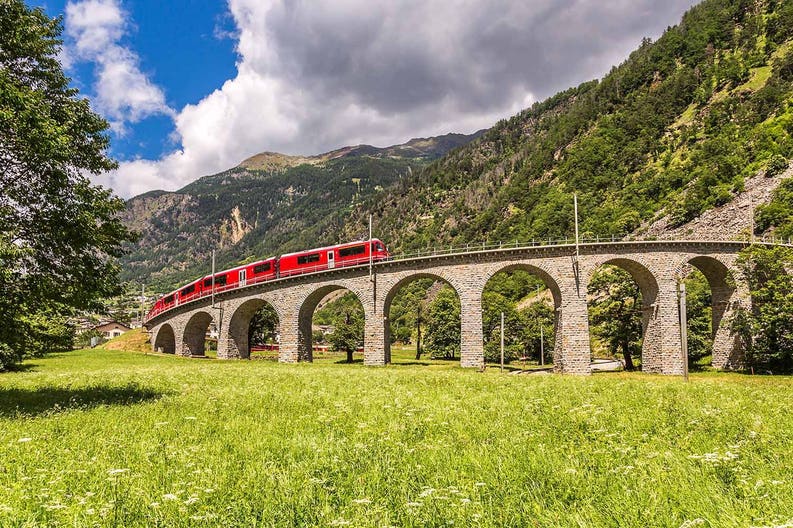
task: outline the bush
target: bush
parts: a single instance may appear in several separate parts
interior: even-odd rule
[[[21,360],[20,355],[15,352],[16,351],[4,343],[0,343],[0,372],[8,370]]]
[[[766,172],[766,177],[773,177],[785,171],[788,167],[788,160],[784,157],[779,154],[772,156],[767,167]]]

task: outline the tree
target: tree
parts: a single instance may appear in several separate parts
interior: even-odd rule
[[[430,303],[427,317],[425,345],[426,350],[431,353],[433,358],[440,358],[453,359],[460,349],[461,338],[460,317],[460,304],[455,292],[451,287],[445,286],[439,290],[435,299]]]
[[[738,330],[743,338],[747,353],[747,362],[749,366],[777,372],[793,372],[793,277],[789,272],[793,267],[793,251],[784,247],[769,248],[758,246],[751,246],[740,253],[738,264],[750,288],[752,304],[751,310],[742,310],[737,313],[733,323],[733,329]]]
[[[271,305],[266,304],[253,315],[249,328],[249,349],[253,346],[259,346],[274,340],[279,321],[277,313]]]
[[[617,267],[608,266],[594,274],[588,288],[588,294],[592,300],[590,304],[591,328],[593,334],[604,341],[610,353],[615,355],[621,352],[625,363],[625,370],[634,370],[633,356],[640,354],[639,342],[642,337],[642,328],[641,311],[642,302],[639,288],[627,272]]]
[[[121,245],[134,238],[117,217],[125,205],[108,190],[91,184],[88,175],[112,170],[117,165],[105,154],[109,141],[106,121],[91,111],[87,100],[78,96],[77,90],[70,87],[57,59],[62,28],[60,19],[49,19],[41,9],[28,9],[21,0],[2,0],[0,4],[0,254],[2,258],[2,283],[0,287],[0,349],[4,358],[2,368],[24,356],[46,351],[50,341],[31,339],[29,332],[40,332],[43,326],[74,309],[100,309],[100,298],[116,294],[119,268],[115,260],[121,253]]]
[[[700,360],[712,354],[713,343],[712,338],[712,297],[710,287],[706,278],[700,271],[695,269],[685,280],[686,292],[687,336],[689,366],[695,368]]]
[[[348,307],[341,313],[337,315],[334,324],[334,331],[327,337],[335,351],[346,352],[348,364],[353,362],[353,354],[362,343],[363,332],[364,328],[364,317],[361,309],[356,309]]]

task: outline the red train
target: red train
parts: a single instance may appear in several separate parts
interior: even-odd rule
[[[243,286],[295,275],[309,273],[341,267],[365,264],[371,260],[375,262],[389,259],[390,255],[383,242],[376,238],[369,241],[359,241],[283,255],[239,266],[215,273],[214,278],[214,292],[218,293]],[[148,319],[181,304],[213,294],[213,275],[207,275],[188,284],[158,299],[147,315]]]

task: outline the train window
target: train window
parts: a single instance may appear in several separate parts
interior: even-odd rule
[[[211,287],[212,283],[212,279],[210,276],[209,278],[205,278],[203,284],[204,287]]]
[[[174,297],[173,295],[169,295],[169,296],[163,298],[163,304],[169,304],[173,302],[174,301]]]
[[[187,296],[195,291],[195,284],[191,284],[181,290],[180,294],[183,296]]]
[[[265,272],[270,270],[271,268],[271,263],[268,262],[266,263],[259,264],[253,267],[253,274],[257,274]]]
[[[298,264],[304,264],[316,262],[320,260],[320,253],[313,253],[315,254],[303,255],[298,256],[297,261]]]
[[[384,251],[385,249],[382,243],[378,242],[376,244],[376,251]]]
[[[339,256],[343,258],[343,257],[347,257],[362,254],[364,254],[366,249],[365,245],[358,245],[360,246],[355,246],[343,248],[339,250]]]
[[[216,287],[217,286],[222,286],[226,284],[227,280],[227,276],[228,275],[225,274],[221,275],[216,275],[215,280]]]

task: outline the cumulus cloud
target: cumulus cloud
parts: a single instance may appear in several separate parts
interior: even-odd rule
[[[599,0],[390,0],[384,3],[367,0],[300,1],[274,0],[227,0],[236,28],[238,61],[236,76],[195,104],[185,106],[174,117],[177,150],[159,159],[123,163],[117,172],[99,179],[125,197],[154,187],[173,190],[201,176],[229,168],[251,154],[266,150],[295,154],[314,154],[349,144],[368,143],[382,146],[402,142],[412,137],[478,130],[566,87],[604,74],[612,65],[621,62],[644,36],[657,37],[667,25],[675,24],[694,0],[614,0],[606,3]],[[125,61],[123,52],[113,64],[131,64],[131,70],[114,71],[103,66],[106,45],[116,46],[125,24],[116,17],[118,5],[110,0],[86,0],[78,4],[103,8],[90,15],[87,9],[66,18],[68,30],[76,35],[78,52],[96,56],[100,65],[100,86],[113,86],[112,81],[102,82],[101,73],[140,76],[136,60]],[[99,102],[128,119],[166,111],[161,91],[147,82],[140,82],[140,91],[114,91]],[[84,29],[72,29],[71,22],[93,17],[94,23],[79,23]]]
[[[120,44],[128,27],[125,14],[116,0],[81,0],[67,2],[65,24],[67,36],[73,41],[66,54],[69,63],[76,60],[93,62],[96,66],[95,96],[94,101],[97,108],[110,122],[116,132],[123,135],[125,123],[135,123],[147,117],[160,114],[175,115],[174,111],[167,105],[163,91],[150,80],[140,69],[140,60],[135,52]]]

